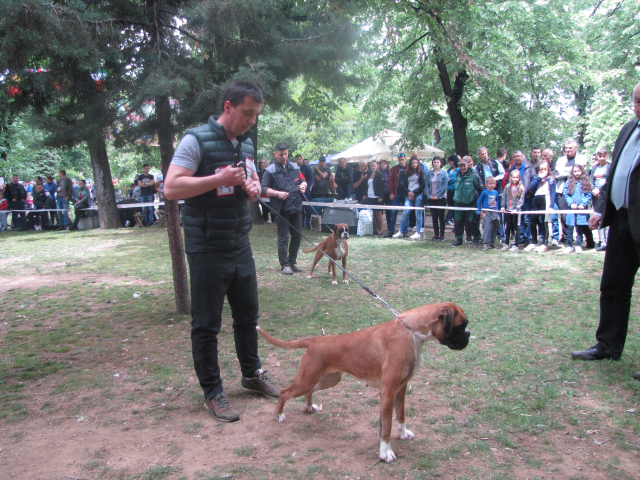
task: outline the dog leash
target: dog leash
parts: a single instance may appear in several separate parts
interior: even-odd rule
[[[376,300],[382,303],[385,307],[391,311],[396,318],[401,314],[392,307],[381,297],[364,284],[348,271],[340,265],[325,252],[319,249],[317,245],[309,239],[277,212],[266,202],[257,197],[257,199],[262,205],[267,207],[272,213],[279,217],[290,227],[295,231],[300,234],[302,238],[303,238],[312,245],[346,274],[359,285]],[[415,334],[406,324],[405,326],[410,330]]]

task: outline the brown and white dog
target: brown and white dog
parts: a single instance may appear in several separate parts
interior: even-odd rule
[[[290,349],[307,348],[299,364],[299,369],[291,386],[281,390],[275,413],[280,423],[286,419],[283,411],[286,400],[305,395],[307,411],[311,413],[319,411],[318,407],[312,403],[312,392],[333,387],[339,383],[343,373],[348,373],[371,386],[380,389],[380,459],[389,463],[397,458],[390,446],[390,435],[394,410],[401,439],[413,439],[415,435],[406,428],[404,407],[407,384],[422,364],[421,348],[424,341],[434,340],[455,350],[462,350],[468,345],[470,332],[466,329],[468,321],[462,309],[452,302],[426,305],[407,311],[390,321],[358,331],[342,335],[327,336],[291,341],[276,340],[259,327],[258,331],[268,342],[277,347]]]
[[[313,264],[307,278],[311,278],[315,267],[319,260],[324,257],[323,252],[330,256],[335,261],[342,260],[342,269],[346,270],[347,263],[348,247],[347,240],[349,237],[349,227],[346,223],[335,224],[335,231],[317,246],[307,250],[303,250],[303,253],[309,253],[317,249]],[[337,286],[336,265],[332,262],[328,260],[328,270],[332,275],[332,284]],[[347,274],[343,270],[343,283],[348,285]]]

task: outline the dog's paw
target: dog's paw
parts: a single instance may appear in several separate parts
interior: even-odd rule
[[[380,453],[379,458],[383,461],[388,463],[393,461],[396,460],[396,456],[392,450],[390,445],[385,442],[381,441],[380,446]]]
[[[344,285],[345,284],[349,284],[349,281],[347,280],[343,280]]]
[[[306,411],[309,413],[317,413],[321,411],[322,411],[322,405],[318,406],[319,405],[311,404],[313,405],[306,406]]]
[[[279,422],[281,423],[285,421],[285,415],[286,414],[282,413],[277,416]]]
[[[407,429],[405,424],[400,424],[399,423],[398,428],[400,432],[400,438],[403,440],[412,439],[416,438],[413,432]]]
[[[310,275],[306,276],[307,279],[311,279],[312,277],[313,276]]]
[[[338,285],[337,281],[332,281],[332,285]]]

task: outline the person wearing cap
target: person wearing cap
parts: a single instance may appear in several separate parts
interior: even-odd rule
[[[473,207],[475,211],[465,210],[456,210],[454,214],[454,232],[456,240],[451,246],[455,247],[463,245],[463,235],[466,227],[473,235],[473,241],[476,247],[481,246],[480,241],[479,230],[471,226],[475,213],[476,203],[480,193],[480,179],[476,172],[468,168],[468,160],[464,157],[458,163],[459,172],[456,178],[456,187],[453,200],[456,207]]]
[[[270,199],[271,206],[278,214],[277,222],[278,244],[278,253],[282,274],[287,275],[302,271],[296,264],[301,239],[302,221],[302,195],[306,191],[307,185],[305,178],[297,164],[292,162],[288,161],[288,147],[284,142],[280,142],[275,145],[274,152],[275,161],[270,164],[264,171],[261,184],[263,190]]]
[[[330,168],[326,164],[326,158],[323,156],[319,156],[318,165],[313,167],[314,182],[312,192],[312,198],[326,198],[329,194],[329,180],[331,173]]]
[[[405,153],[398,153],[398,165],[393,166],[390,170],[389,179],[389,195],[393,206],[403,206],[407,197],[408,189],[408,180],[406,176],[406,157]],[[390,221],[388,225],[389,232],[383,236],[386,238],[390,238],[396,235],[395,228],[399,210],[392,210]],[[401,235],[402,235],[402,232],[397,232]]]
[[[223,95],[221,116],[211,116],[206,124],[187,131],[176,149],[164,182],[164,195],[170,200],[184,199],[182,214],[186,252],[190,271],[192,329],[191,337],[194,368],[205,396],[205,409],[220,421],[233,422],[240,420],[239,410],[233,408],[223,390],[218,361],[218,334],[221,328],[223,307],[226,296],[233,320],[233,337],[242,375],[241,386],[246,393],[259,394],[276,399],[281,391],[269,378],[262,368],[259,356],[257,327],[259,310],[256,269],[249,238],[252,222],[247,202],[256,200],[260,193],[260,186],[240,163],[254,158],[254,150],[249,130],[262,109],[263,93],[257,85],[242,81],[229,84]]]

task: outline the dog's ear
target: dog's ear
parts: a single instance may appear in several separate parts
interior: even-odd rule
[[[439,317],[442,322],[445,335],[449,335],[452,332],[455,313],[454,309],[449,305],[444,307]]]

